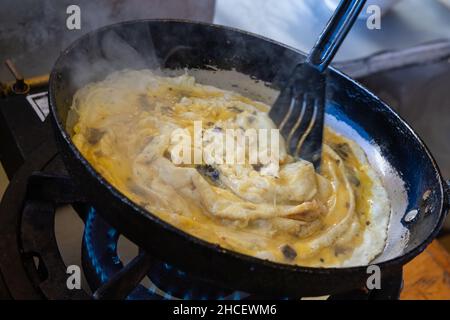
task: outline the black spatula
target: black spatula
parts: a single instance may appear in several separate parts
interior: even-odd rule
[[[278,127],[286,142],[289,153],[296,158],[300,158],[312,162],[317,170],[320,167],[324,118],[326,78],[325,71],[354,23],[365,4],[366,0],[342,0],[326,27],[308,56],[305,63],[297,65],[268,114]]]

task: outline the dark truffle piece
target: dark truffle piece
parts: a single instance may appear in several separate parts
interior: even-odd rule
[[[102,138],[105,133],[105,131],[95,128],[88,128],[86,132],[86,138],[89,144],[90,143],[92,145],[96,145]]]
[[[281,250],[284,256],[287,260],[294,260],[297,256],[297,252],[292,247],[288,245],[285,245],[281,247]]]

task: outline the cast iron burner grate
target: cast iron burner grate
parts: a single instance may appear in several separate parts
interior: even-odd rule
[[[141,251],[133,260],[124,266],[118,254],[117,245],[120,234],[98,215],[95,209],[87,205],[73,182],[68,175],[52,141],[44,143],[30,155],[11,181],[0,205],[0,285],[0,299],[128,299],[132,300],[197,299],[265,299],[269,298],[221,288],[203,279],[196,278]],[[57,207],[71,203],[85,223],[82,250],[82,266],[89,286],[94,294],[92,295],[83,290],[68,290],[66,283],[67,279],[66,266],[56,243],[55,230],[55,212]],[[331,297],[329,299],[398,299],[401,290],[402,276],[401,272],[391,279],[385,279],[383,289],[378,291],[357,290],[353,292]],[[150,278],[151,285],[143,286],[140,281],[145,277]]]
[[[153,257],[148,261],[148,270],[146,274],[151,283],[147,288],[141,284],[137,285],[133,290],[126,298],[130,300],[170,299],[174,298],[188,300],[206,300],[210,299],[219,300],[240,300],[249,295],[238,291],[227,290],[205,282],[204,280],[190,276],[185,272],[157,259]],[[88,281],[95,290],[104,284],[116,274],[122,270],[124,266],[118,255],[117,248],[119,233],[105,222],[96,212],[94,208],[89,208],[87,215],[83,240],[82,254],[83,268]]]

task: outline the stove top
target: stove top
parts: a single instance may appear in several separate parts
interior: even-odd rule
[[[267,297],[219,287],[205,279],[192,276],[177,268],[155,258],[139,249],[130,262],[124,263],[118,245],[120,234],[105,221],[101,217],[94,208],[86,204],[81,194],[67,173],[51,138],[43,143],[32,152],[11,181],[0,205],[0,253],[0,295],[1,299],[106,299],[155,300],[177,299],[190,300],[251,300],[274,299],[297,299],[301,297]],[[58,208],[70,204],[85,224],[82,239],[81,266],[73,265],[69,266],[63,261],[61,249],[58,245],[55,233],[55,214]],[[386,280],[383,290],[370,292],[363,289],[340,295],[323,298],[334,299],[395,299],[399,296],[402,283],[402,273]],[[70,286],[71,276],[70,271],[76,268],[83,272],[87,285],[78,288],[74,285]]]
[[[9,185],[0,204],[0,293],[0,299],[125,299],[138,300],[193,299],[235,300],[246,299],[297,299],[301,297],[262,297],[256,294],[242,292],[235,288],[223,288],[204,279],[194,277],[179,269],[151,256],[123,237],[103,219],[96,209],[85,202],[81,194],[66,171],[55,146],[51,126],[47,119],[46,86],[32,89],[28,95],[16,95],[0,98],[0,160],[10,180]],[[361,61],[339,67],[350,73],[358,71],[361,81],[387,100],[411,121],[412,126],[419,129],[443,168],[444,175],[450,175],[448,156],[449,141],[441,138],[438,132],[445,132],[445,126],[450,122],[450,97],[447,89],[450,73],[449,53],[426,59],[422,54],[419,59],[405,63],[404,53],[394,54],[397,64],[390,56]],[[383,289],[379,291],[358,290],[325,299],[398,299],[402,284],[402,273],[384,281]],[[72,207],[75,217],[61,221],[59,211],[61,207]],[[71,273],[78,268],[81,274],[81,288],[69,283]],[[76,247],[63,244],[68,242],[75,243]],[[64,231],[58,230],[61,224],[65,225]]]

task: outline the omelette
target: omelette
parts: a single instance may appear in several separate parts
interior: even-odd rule
[[[161,76],[149,70],[125,70],[113,73],[101,81],[89,84],[77,91],[73,99],[71,111],[75,118],[74,125],[69,127],[74,144],[100,175],[131,200],[163,220],[193,236],[243,254],[280,263],[314,267],[343,267],[369,264],[385,248],[390,212],[390,205],[387,193],[361,148],[353,141],[336,133],[329,127],[325,127],[321,171],[317,173],[312,164],[301,159],[295,159],[287,153],[284,139],[279,135],[277,163],[239,163],[215,162],[180,163],[174,159],[174,145],[173,133],[177,130],[189,135],[193,134],[195,120],[202,123],[202,132],[223,132],[229,129],[240,131],[251,129],[277,129],[268,115],[269,106],[236,93],[197,83],[194,77],[187,74],[173,77]],[[207,147],[210,140],[204,139],[201,146]],[[193,146],[189,152],[196,153]],[[247,143],[262,144],[257,141]]]

